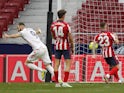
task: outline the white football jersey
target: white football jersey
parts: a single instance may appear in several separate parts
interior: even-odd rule
[[[26,40],[33,49],[39,49],[41,47],[45,48],[46,46],[46,45],[42,43],[39,37],[36,33],[36,31],[31,28],[24,28],[23,30],[19,32],[24,40]]]

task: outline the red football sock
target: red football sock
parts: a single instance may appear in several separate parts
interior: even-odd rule
[[[58,71],[54,71],[55,76],[55,80],[58,84]]]
[[[69,76],[69,72],[64,71],[66,72],[63,74],[65,74],[64,78],[64,82],[67,82]]]
[[[117,67],[113,67],[110,72],[109,74],[111,75],[115,75],[113,74],[117,73],[118,69]]]
[[[118,74],[117,71],[114,75],[117,80],[119,80]]]

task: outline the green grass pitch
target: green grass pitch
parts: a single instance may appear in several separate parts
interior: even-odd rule
[[[0,83],[0,93],[124,93],[124,85],[122,84],[110,83],[112,84],[98,83],[76,83],[70,84],[74,87],[70,88],[65,88],[61,87],[59,88],[55,88],[55,87],[54,83]]]

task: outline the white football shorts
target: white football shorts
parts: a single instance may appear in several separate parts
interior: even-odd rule
[[[34,50],[28,55],[27,60],[31,62],[37,62],[40,58],[42,60],[44,64],[48,64],[51,63],[51,62],[48,52],[47,48],[41,48]]]

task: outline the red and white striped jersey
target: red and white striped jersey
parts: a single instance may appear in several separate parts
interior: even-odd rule
[[[99,34],[95,36],[95,37],[94,41],[98,43],[102,48],[102,53],[104,58],[112,57],[115,56],[114,49],[112,47],[114,40],[115,42],[115,37],[112,33],[108,32],[103,32]]]
[[[71,33],[71,30],[69,25],[67,25],[69,24],[65,22],[60,20],[56,20],[58,21],[53,22],[51,26],[51,31],[56,43],[55,44],[55,49],[58,50],[68,50],[69,48],[69,42],[68,37],[68,33]]]

